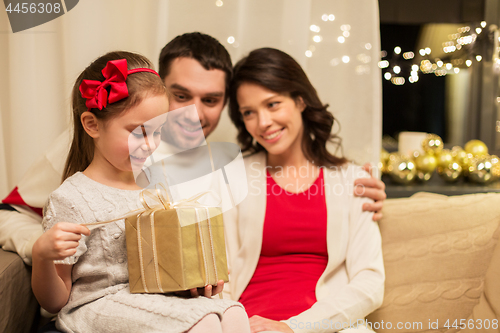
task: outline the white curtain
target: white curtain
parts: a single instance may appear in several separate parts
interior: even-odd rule
[[[123,0],[84,0],[64,15],[50,22],[23,32],[11,33],[6,11],[0,10],[0,197],[4,197],[15,185],[34,161],[70,123],[70,91],[77,76],[93,59],[106,52],[114,50],[127,50],[144,54],[156,64],[160,50],[170,39],[185,32],[200,31],[214,36],[227,48],[234,63],[254,48],[267,46],[281,49],[293,56],[305,69],[323,101],[330,104],[330,109],[339,120],[346,156],[358,163],[377,162],[381,143],[381,78],[377,65],[380,47],[379,36],[378,4],[377,0],[182,0],[153,0],[145,1]],[[236,132],[225,111],[216,132],[210,136],[209,141],[235,141]],[[342,35],[344,43],[338,42]]]

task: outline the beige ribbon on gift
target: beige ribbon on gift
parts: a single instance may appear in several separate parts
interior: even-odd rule
[[[216,283],[218,280],[217,268],[216,264],[215,253],[213,246],[213,240],[210,222],[210,219],[208,207],[205,207],[207,225],[207,229],[209,236],[210,253],[212,253],[211,260],[207,260],[206,249],[204,241],[204,237],[201,228],[201,223],[198,223],[198,229],[200,236],[200,241],[202,246],[202,250],[203,258],[205,266],[205,285],[208,285],[209,281],[209,272],[214,272],[214,276]],[[195,207],[195,212],[197,221],[200,221],[198,210]]]
[[[165,293],[161,284],[158,260],[156,253],[156,239],[154,231],[154,212],[161,210],[168,210],[180,208],[194,208],[198,225],[198,231],[200,235],[200,240],[202,247],[202,253],[205,270],[205,285],[208,285],[209,279],[209,272],[214,272],[216,282],[218,279],[217,268],[213,246],[213,240],[210,223],[209,206],[203,205],[197,201],[206,194],[211,194],[217,197],[216,193],[212,191],[207,191],[194,195],[190,198],[181,200],[177,202],[171,202],[164,186],[160,184],[163,188],[165,194],[155,186],[155,194],[151,193],[151,190],[147,189],[140,193],[140,201],[144,208],[135,210],[121,217],[105,221],[81,224],[90,227],[113,222],[133,216],[137,216],[137,233],[139,256],[139,261],[141,273],[141,277],[144,290],[149,293],[145,278],[145,272],[143,258],[141,229],[140,216],[144,213],[150,213],[153,260],[155,272],[155,276],[158,289],[161,293]],[[198,208],[203,208],[207,214],[206,218],[208,225],[209,241],[212,260],[207,260],[206,247],[204,240],[204,236],[202,232]],[[149,204],[144,196],[147,196],[155,202],[154,204]]]

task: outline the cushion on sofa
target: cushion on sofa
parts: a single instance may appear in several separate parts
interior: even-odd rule
[[[491,262],[486,274],[483,292],[478,303],[474,308],[472,313],[467,320],[467,328],[461,331],[461,333],[486,332],[500,332],[500,249],[500,242],[497,243]]]
[[[386,273],[385,295],[383,305],[368,318],[376,331],[433,332],[452,332],[456,331],[461,319],[466,320],[471,314],[473,309],[479,302],[485,287],[485,278],[500,232],[500,194],[476,194],[450,197],[439,195],[422,193],[410,198],[386,200],[383,210],[383,217],[379,224],[382,236],[384,260]]]

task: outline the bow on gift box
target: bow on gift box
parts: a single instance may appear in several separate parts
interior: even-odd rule
[[[164,186],[161,183],[159,187],[163,187],[163,191],[156,185],[153,193],[152,190],[148,189],[143,190],[140,194],[140,201],[144,208],[133,210],[125,215],[111,220],[86,223],[82,224],[91,230],[100,225],[118,221],[130,217],[139,215],[145,212],[152,212],[165,209],[166,210],[181,208],[207,208],[212,206],[201,205],[198,200],[202,197],[209,194],[220,200],[214,191],[205,191],[192,196],[192,197],[175,202],[171,202]],[[146,196],[153,200],[153,204],[148,203],[145,197]],[[200,219],[196,220],[200,222]]]
[[[101,110],[109,104],[117,102],[129,96],[126,80],[128,75],[139,72],[149,72],[158,75],[157,71],[147,68],[138,68],[127,70],[127,59],[119,59],[117,60],[108,61],[107,65],[101,71],[105,79],[104,81],[92,80],[83,80],[79,87],[82,97],[86,99],[86,105],[89,111],[93,108]],[[108,93],[107,87],[110,88]]]
[[[213,206],[217,206],[220,204],[221,200],[215,192],[211,190],[203,192],[196,194],[191,197],[187,199],[180,200],[176,202],[171,202],[164,184],[155,185],[155,189],[152,194],[152,190],[147,189],[141,192],[140,196],[140,200],[143,206],[145,211],[152,211],[156,210],[161,209],[190,208],[198,207],[199,208],[209,207],[201,204],[198,200],[204,196],[209,194],[213,196],[219,200],[219,202]],[[145,197],[146,196],[153,200],[154,204],[149,204]],[[159,185],[162,189],[158,188]]]

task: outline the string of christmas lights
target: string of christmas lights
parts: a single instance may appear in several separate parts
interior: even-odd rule
[[[476,46],[481,38],[487,38],[486,34],[482,33],[487,26],[487,22],[483,21],[482,22],[458,28],[456,33],[448,35],[449,40],[442,43],[442,49],[446,56],[439,58],[434,58],[431,56],[432,50],[428,47],[420,49],[418,52],[409,51],[405,52],[398,46],[395,47],[389,60],[387,51],[382,51],[381,58],[378,64],[379,68],[383,69],[383,77],[395,85],[404,85],[408,80],[411,84],[419,81],[419,74],[430,74],[434,73],[437,76],[444,76],[450,74],[458,74],[461,68],[467,68],[473,66],[474,61],[479,62],[483,61],[483,56],[478,52]],[[494,59],[498,52],[498,34],[495,32],[495,46]],[[500,67],[500,61],[497,56],[496,66]],[[497,31],[496,26],[492,26],[493,30]],[[475,29],[470,27],[475,25]]]

